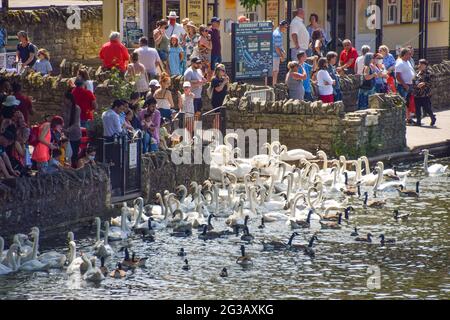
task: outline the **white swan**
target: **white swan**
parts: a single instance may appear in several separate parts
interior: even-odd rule
[[[110,227],[109,232],[109,240],[112,241],[118,241],[122,240],[127,239],[130,233],[130,231],[128,228],[127,219],[126,217],[127,213],[123,211],[122,210],[121,219],[121,227]]]
[[[293,149],[288,151],[286,146],[284,144],[281,148],[280,159],[283,161],[298,161],[304,158],[308,160],[315,159],[314,155],[311,153],[305,150],[301,149]]]
[[[424,154],[424,169],[427,174],[432,175],[441,175],[445,173],[448,167],[448,165],[445,166],[441,164],[434,164],[430,166],[428,166],[428,162],[429,156],[433,156],[429,153],[429,149],[425,149],[420,153]]]
[[[38,260],[42,263],[49,266],[49,268],[55,268],[59,269],[63,267],[67,258],[65,254],[59,253],[55,251],[50,251],[41,254],[38,256]],[[38,245],[39,243],[40,231],[38,227],[33,227],[32,230],[34,238],[34,239]]]
[[[103,274],[100,269],[96,266],[95,265],[95,258],[93,264],[86,255],[84,255],[80,258],[82,258],[83,262],[87,264],[87,269],[85,273],[83,275],[83,279],[87,281],[98,282],[104,280],[105,278]]]
[[[105,259],[113,255],[114,255],[114,251],[111,247],[108,242],[109,238],[109,229],[110,231],[109,222],[105,220],[104,225],[105,230],[104,235],[104,240],[102,241],[98,241],[94,247],[93,250],[93,254],[98,257],[100,258],[104,258]]]
[[[5,254],[4,253],[4,238],[0,236],[0,265],[5,258],[6,260],[7,255]]]
[[[29,271],[27,272],[41,271],[48,270],[50,267],[50,262],[46,262],[44,263],[40,261],[37,259],[38,239],[39,234],[35,231],[32,231],[33,242],[32,253],[31,259],[23,263],[20,262],[21,258],[20,254],[17,262],[20,271]]]
[[[0,263],[0,276],[2,275],[6,275],[14,272],[18,270],[18,267],[16,261],[18,257],[19,253],[19,245],[15,243],[13,243],[9,248],[6,255],[7,265]]]

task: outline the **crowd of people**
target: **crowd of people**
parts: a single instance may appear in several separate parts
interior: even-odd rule
[[[273,54],[273,84],[277,84],[280,67],[280,63],[288,59],[288,52],[283,46],[283,35],[289,28],[290,58],[285,82],[288,88],[290,98],[308,101],[320,100],[325,103],[342,100],[342,95],[339,78],[345,75],[356,75],[360,77],[360,84],[358,96],[358,109],[363,110],[369,108],[369,96],[378,93],[398,93],[406,100],[407,108],[406,116],[407,124],[413,124],[421,126],[423,113],[430,117],[432,127],[436,122],[436,118],[432,111],[431,104],[431,87],[432,75],[428,67],[428,61],[424,59],[419,60],[417,66],[413,58],[414,51],[411,45],[401,49],[397,59],[391,54],[389,48],[382,44],[374,54],[368,45],[362,46],[360,56],[348,38],[342,42],[343,49],[339,56],[335,51],[326,51],[330,41],[330,37],[321,26],[317,14],[312,13],[309,18],[310,24],[305,26],[305,12],[302,8],[296,10],[296,15],[290,24],[284,19],[273,32],[274,49]],[[416,121],[411,118],[414,112]]]

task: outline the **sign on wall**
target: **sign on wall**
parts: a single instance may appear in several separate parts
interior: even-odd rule
[[[233,80],[250,79],[266,77],[272,73],[273,63],[273,40],[272,35],[273,31],[273,27],[272,23],[266,22],[255,22],[253,23],[233,23],[232,28],[232,72]]]
[[[269,20],[273,22],[274,26],[278,26],[279,24],[279,10],[280,12],[279,4],[279,0],[267,0],[266,5],[266,20]]]
[[[187,16],[195,23],[193,24],[199,25],[204,23],[204,12],[203,7],[204,3],[203,0],[187,0]]]
[[[401,23],[412,23],[413,21],[413,0],[402,0],[401,3]]]
[[[225,9],[236,9],[236,2],[238,1],[234,0],[225,0]]]

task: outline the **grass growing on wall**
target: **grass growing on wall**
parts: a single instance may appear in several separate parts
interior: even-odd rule
[[[369,126],[368,133],[367,142],[362,144],[360,140],[356,145],[350,144],[346,141],[345,136],[340,130],[335,130],[335,138],[332,143],[331,148],[333,155],[337,157],[342,155],[350,159],[356,159],[361,156],[373,156],[381,149],[382,145],[382,140],[380,136],[376,134],[373,128]]]

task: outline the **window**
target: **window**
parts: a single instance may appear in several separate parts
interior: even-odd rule
[[[414,0],[413,3],[413,22],[415,23],[419,22],[420,18],[420,0]]]
[[[398,7],[399,1],[397,0],[388,0],[387,11],[388,9],[387,20],[387,24],[394,24],[398,23]]]
[[[441,14],[441,0],[431,0],[430,3],[430,21],[436,21],[440,20]]]

